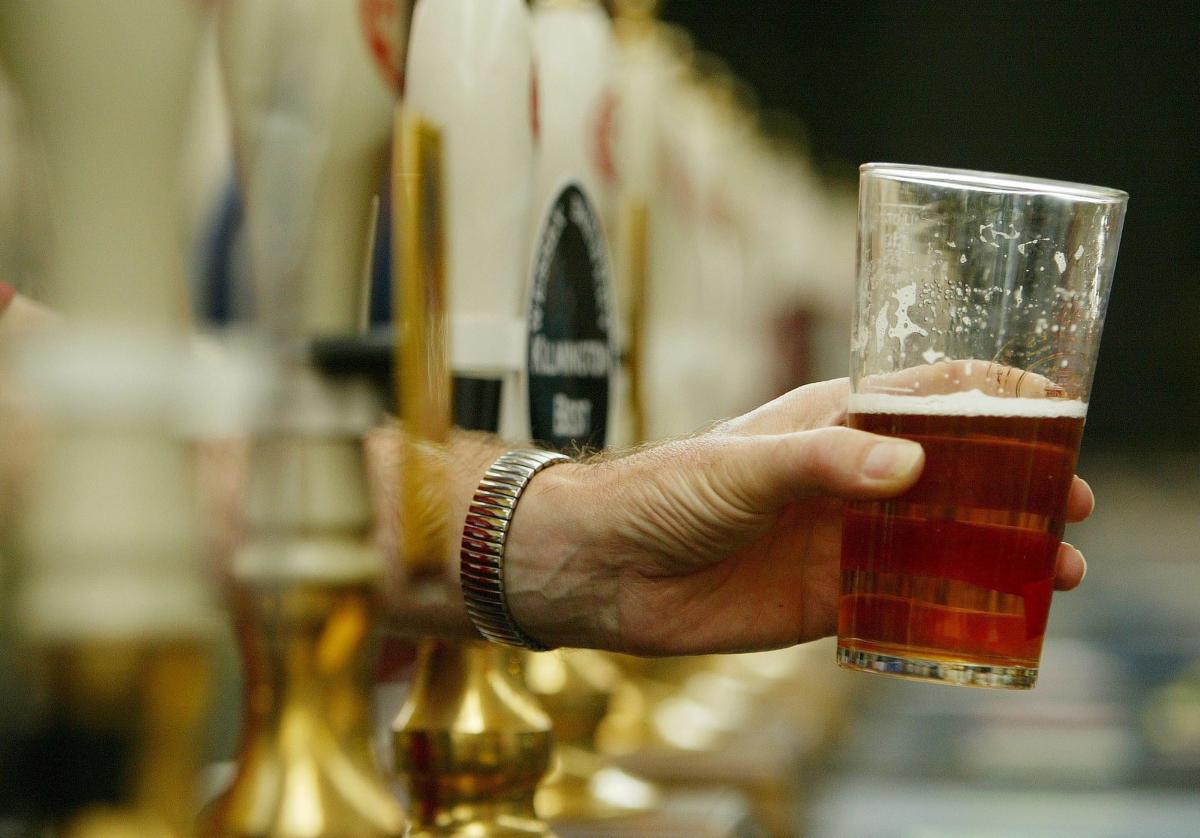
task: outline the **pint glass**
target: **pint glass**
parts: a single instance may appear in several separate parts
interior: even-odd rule
[[[960,685],[1028,689],[1035,683],[1053,587],[1055,567],[1128,195],[1112,189],[986,173],[890,164],[867,164],[861,168],[857,292],[852,339],[850,427],[916,440],[925,449],[926,465],[916,485],[894,500],[848,503],[844,511],[837,661],[845,667]]]

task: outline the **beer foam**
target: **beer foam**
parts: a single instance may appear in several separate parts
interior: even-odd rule
[[[1079,399],[1069,400],[1062,399],[992,396],[976,389],[949,394],[939,394],[927,396],[901,395],[875,393],[851,394],[849,400],[849,413],[884,413],[914,415],[981,416],[1045,418],[1082,418],[1086,415],[1087,403]]]

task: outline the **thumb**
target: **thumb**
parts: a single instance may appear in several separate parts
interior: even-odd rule
[[[830,428],[776,435],[746,436],[731,454],[726,474],[732,494],[743,499],[756,509],[772,508],[813,495],[829,495],[847,499],[869,499],[893,496],[910,487],[918,479],[924,464],[924,453],[920,445],[914,442],[841,427]]]

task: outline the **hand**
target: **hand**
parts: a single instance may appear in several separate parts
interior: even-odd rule
[[[772,648],[814,639],[835,632],[839,577],[842,500],[881,498],[899,494],[917,480],[924,462],[919,445],[843,428],[849,386],[844,380],[806,386],[697,437],[667,443],[607,462],[550,468],[534,480],[518,508],[510,538],[505,582],[514,619],[531,635],[549,644],[598,646],[642,655],[673,655]],[[1086,570],[1082,554],[1065,543],[1058,554],[1056,586],[1060,591],[1076,587]],[[1070,492],[1067,519],[1076,522],[1090,514],[1094,500],[1086,483],[1076,478]]]

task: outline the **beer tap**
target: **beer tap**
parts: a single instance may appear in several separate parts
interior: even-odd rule
[[[534,55],[539,74],[539,119],[541,135],[535,170],[535,232],[529,294],[528,435],[561,448],[603,448],[615,438],[632,442],[618,349],[623,332],[614,292],[608,237],[619,179],[615,156],[618,108],[613,82],[615,49],[610,21],[598,3],[587,0],[539,0],[533,4]],[[527,683],[552,714],[557,742],[554,769],[538,795],[539,814],[562,822],[592,820],[651,808],[659,796],[652,786],[619,770],[596,753],[595,738],[620,677],[614,665],[600,653],[550,653],[530,656],[526,664]],[[590,357],[585,371],[561,363],[567,357]]]
[[[46,173],[50,244],[44,287],[64,322],[38,343],[29,345],[21,373],[39,405],[48,438],[23,509],[17,551],[24,563],[18,622],[32,651],[47,699],[39,729],[26,741],[22,778],[62,835],[80,836],[181,836],[189,834],[214,613],[203,563],[190,454],[181,429],[200,406],[189,389],[179,167],[196,54],[204,16],[201,3],[167,2],[150,9],[138,0],[94,4],[51,0],[0,4],[0,54],[24,104],[30,134]]]
[[[377,51],[364,5],[345,0],[299,3],[276,0],[233,0],[221,18],[220,43],[235,134],[235,156],[246,207],[260,321],[274,378],[254,440],[246,512],[248,537],[233,562],[235,617],[245,670],[245,714],[236,774],[229,788],[201,815],[200,833],[213,836],[397,836],[405,833],[405,818],[376,769],[370,748],[371,642],[381,620],[380,585],[384,564],[369,540],[372,521],[362,440],[381,414],[367,381],[323,375],[312,366],[306,347],[315,338],[353,334],[361,327],[366,257],[374,223],[373,200],[385,169],[398,75],[386,52]]]
[[[447,422],[437,411],[444,379],[427,373],[446,359],[453,378],[453,420],[461,429],[510,432],[523,426],[519,387],[524,343],[521,309],[533,156],[533,89],[528,11],[520,0],[423,0],[415,7],[406,76],[406,94],[395,176],[396,242],[400,244],[398,314],[404,320],[400,365],[404,435],[437,444]],[[551,834],[534,813],[533,793],[550,760],[550,722],[514,671],[511,650],[482,642],[457,643],[428,639],[420,643],[412,691],[393,724],[396,770],[407,777],[414,836],[520,836]],[[403,550],[413,583],[430,582],[460,522],[448,522],[427,493],[425,500],[401,499]],[[437,470],[413,458],[411,440],[407,440],[405,465],[438,480]],[[440,318],[445,317],[448,341],[441,342]],[[444,297],[439,285],[444,246]],[[406,494],[423,488],[409,483]]]

